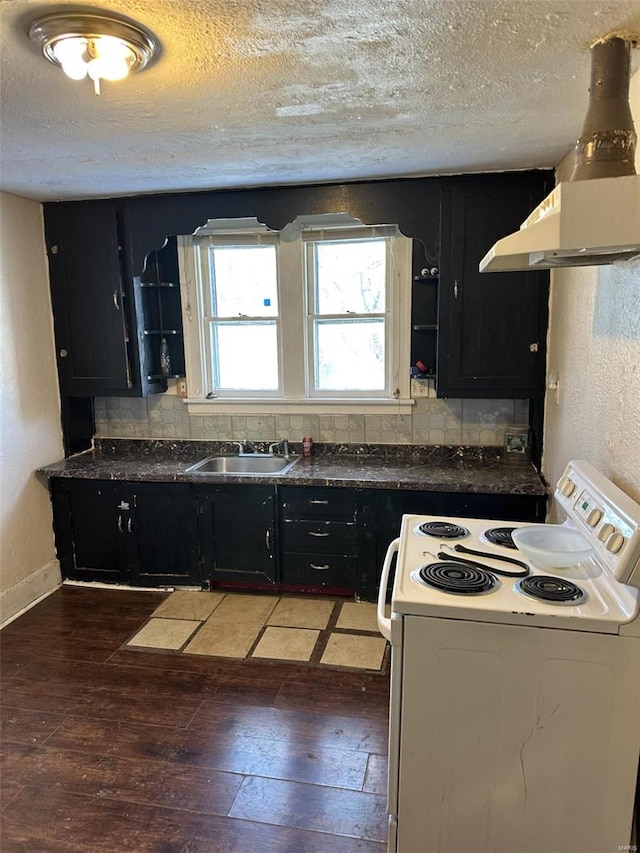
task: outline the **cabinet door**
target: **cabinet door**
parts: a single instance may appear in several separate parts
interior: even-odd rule
[[[363,495],[365,525],[371,540],[371,558],[365,565],[362,576],[362,588],[360,592],[361,597],[367,600],[376,600],[383,563],[390,542],[399,536],[403,514],[420,514],[438,516],[450,515],[450,499],[448,493],[434,492],[387,490],[367,490]],[[395,569],[395,557],[389,581],[389,588],[392,588]]]
[[[52,482],[52,493],[56,546],[63,577],[68,579],[114,583],[123,583],[128,581],[126,566],[128,546],[128,529],[130,522],[131,498],[123,493],[122,487],[112,483],[74,480],[57,480]]]
[[[134,506],[129,557],[131,584],[145,586],[174,585],[200,585],[200,577],[197,550],[197,519],[196,498],[191,486],[187,484],[146,483],[132,485]]]
[[[515,174],[453,179],[444,186],[442,215],[442,254],[440,288],[437,390],[439,396],[451,397],[526,398],[539,394],[545,363],[545,343],[547,323],[548,275],[546,271],[479,274],[479,262],[496,240],[518,229],[521,223],[548,191],[546,173]]]
[[[215,488],[202,488],[198,494],[199,538],[203,579],[208,578],[214,581],[260,584],[273,584],[276,580],[276,569],[274,541],[275,533],[275,490],[269,486],[230,486]]]
[[[99,394],[106,391],[128,391],[132,386],[127,344],[128,333],[119,228],[119,208],[113,203],[70,203],[47,207],[46,226],[59,378],[63,394],[76,395]]]

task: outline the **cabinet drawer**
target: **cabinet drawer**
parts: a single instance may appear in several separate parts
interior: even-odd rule
[[[282,539],[282,547],[285,552],[320,553],[325,554],[357,554],[357,525],[353,523],[320,520],[316,521],[296,520],[285,519],[281,525]]]
[[[357,576],[357,557],[353,556],[284,553],[282,563],[282,582],[287,583],[314,586],[323,586],[341,588],[355,588]]]
[[[352,490],[335,488],[311,488],[283,487],[282,492],[282,513],[284,518],[330,518],[344,520],[356,520],[356,496]]]

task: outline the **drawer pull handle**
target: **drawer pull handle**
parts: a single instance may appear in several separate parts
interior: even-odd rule
[[[319,571],[327,570],[330,568],[328,564],[322,565],[310,564],[310,568],[314,569],[315,570],[321,570]]]
[[[122,516],[120,513],[118,516],[117,524],[119,532],[119,533],[123,534],[124,533],[122,525]]]
[[[322,538],[330,536],[330,533],[326,532],[320,532],[308,531],[309,535],[315,537],[320,537]]]
[[[312,505],[327,505],[329,501],[327,500],[313,499],[308,502]]]

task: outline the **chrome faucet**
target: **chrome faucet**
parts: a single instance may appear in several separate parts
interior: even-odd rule
[[[275,441],[270,443],[268,448],[268,452],[273,455],[274,449],[277,448],[281,451],[285,459],[288,459],[290,455],[288,439],[284,438],[279,441]]]
[[[237,446],[239,455],[244,455],[254,453],[256,453],[255,447],[251,441],[247,440],[239,441],[236,440],[231,442],[233,444]]]

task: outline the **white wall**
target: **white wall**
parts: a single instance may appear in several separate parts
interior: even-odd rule
[[[49,499],[46,487],[36,479],[34,470],[42,464],[53,462],[63,456],[59,401],[41,204],[0,192],[0,368],[1,384],[0,423],[1,448],[0,563],[0,624],[60,584],[60,574],[55,555]]]
[[[553,391],[547,390],[543,472],[549,482],[554,485],[570,458],[586,459],[635,499],[640,501],[640,261],[607,266],[558,270],[552,274],[548,360],[548,377],[560,376],[560,403],[556,405]],[[640,70],[631,80],[631,102],[636,130],[640,132]],[[571,153],[558,168],[559,178],[566,179],[574,160]],[[636,159],[636,167],[640,173],[640,147]]]

